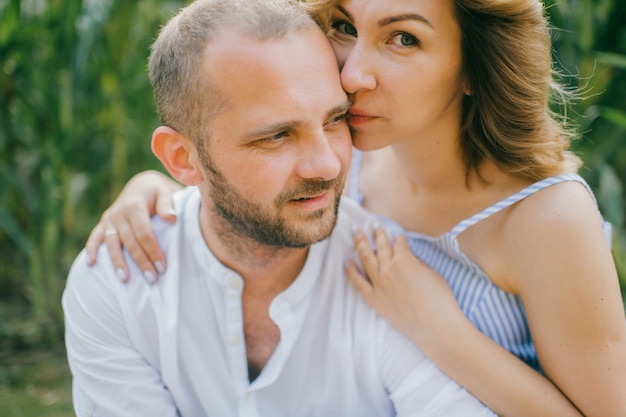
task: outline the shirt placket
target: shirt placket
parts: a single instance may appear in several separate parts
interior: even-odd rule
[[[252,417],[257,415],[253,396],[250,390],[250,385],[248,381],[247,360],[245,346],[245,340],[243,332],[242,293],[244,284],[242,278],[233,272],[228,272],[224,277],[223,281],[224,285],[226,322],[226,330],[225,339],[230,371],[238,387],[239,397],[239,416]]]

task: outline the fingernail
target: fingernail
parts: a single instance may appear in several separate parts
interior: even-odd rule
[[[172,216],[176,217],[177,215],[177,214],[174,208],[167,210],[166,214]]]
[[[361,230],[359,226],[355,224],[356,225],[352,225],[351,229],[352,235],[353,237],[357,235],[360,231]]]
[[[116,270],[116,274],[120,281],[124,282],[126,279],[126,275],[125,271],[121,268],[117,268]]]
[[[162,262],[158,260],[154,263],[155,268],[159,274],[163,274],[165,272],[165,268]]]
[[[156,278],[152,271],[148,270],[147,270],[143,272],[144,277],[148,283],[153,284],[156,282]]]
[[[377,221],[373,221],[371,226],[373,231],[382,229],[382,227],[381,223]]]

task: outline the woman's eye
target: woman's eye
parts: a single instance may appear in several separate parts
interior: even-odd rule
[[[419,46],[419,42],[417,38],[415,36],[405,32],[402,32],[395,34],[392,39],[393,39],[392,43],[397,44],[401,46]]]
[[[351,36],[356,37],[358,33],[355,27],[349,23],[345,21],[336,21],[331,24],[331,27],[337,31],[337,32]]]

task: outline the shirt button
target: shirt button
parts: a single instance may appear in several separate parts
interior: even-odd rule
[[[235,346],[236,346],[240,345],[241,341],[241,339],[238,335],[235,335],[231,336],[229,341],[230,345]]]

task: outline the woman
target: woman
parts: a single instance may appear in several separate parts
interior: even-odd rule
[[[380,216],[381,223],[396,239],[392,246],[382,227],[374,227],[375,253],[362,232],[356,234],[355,243],[365,268],[362,273],[350,264],[346,273],[369,303],[424,350],[442,369],[500,415],[568,415],[607,416],[626,415],[626,328],[617,277],[593,196],[584,181],[575,173],[581,161],[567,150],[571,135],[549,111],[549,98],[560,91],[552,80],[550,36],[542,5],[538,0],[392,0],[381,2],[367,0],[307,1],[327,32],[340,64],[342,85],[354,102],[348,116],[356,152],[346,193]],[[123,275],[125,266],[119,248],[120,238],[151,280],[164,265],[164,258],[149,235],[148,213],[166,213],[174,186],[164,180],[161,185],[152,185],[153,173],[131,182],[91,235],[86,248],[92,257],[103,238]]]

